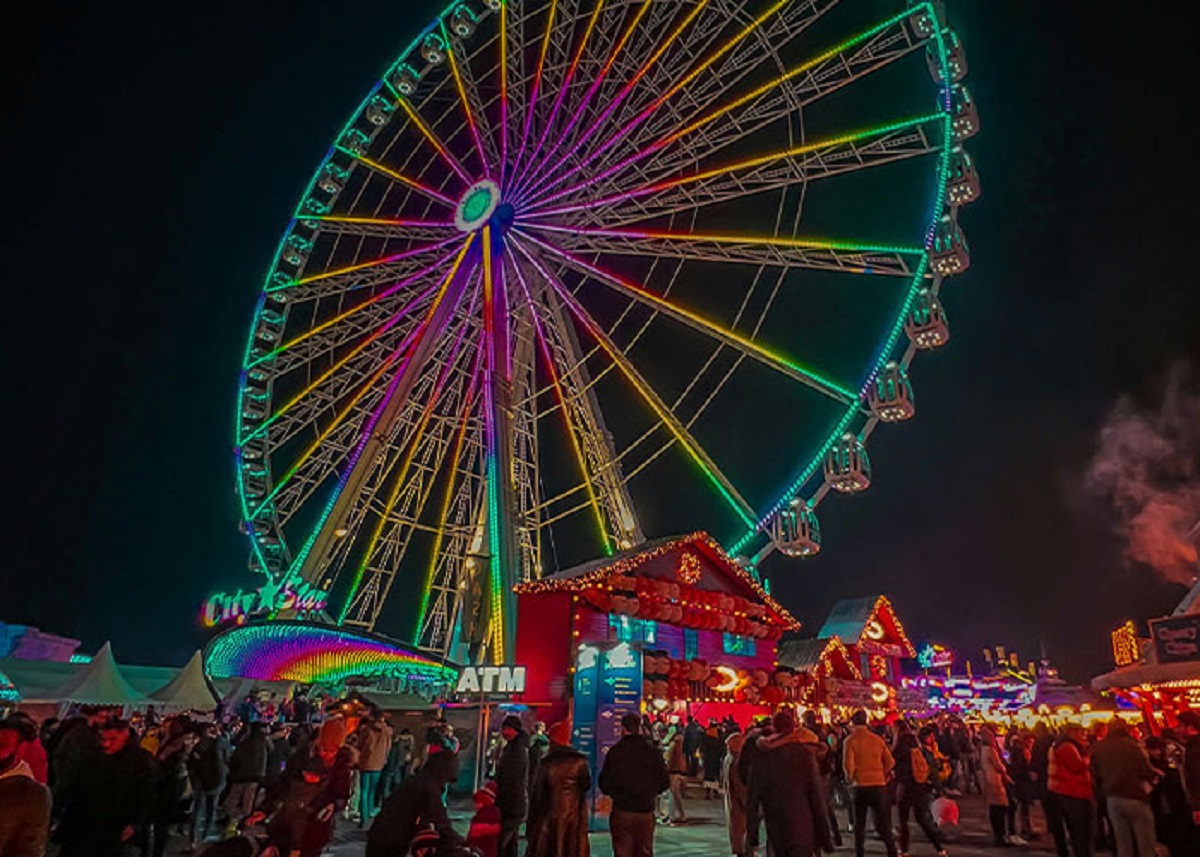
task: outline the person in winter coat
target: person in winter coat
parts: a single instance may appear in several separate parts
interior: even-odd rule
[[[722,779],[722,789],[724,797],[726,823],[731,852],[736,857],[748,857],[750,851],[747,845],[747,786],[740,776],[738,764],[744,748],[745,738],[741,733],[735,732],[726,739],[726,754],[723,762]]]
[[[226,785],[229,759],[232,749],[219,724],[213,723],[206,728],[205,734],[201,736],[189,755],[187,765],[193,793],[191,840],[193,846],[208,839],[214,821],[219,798]]]
[[[1166,741],[1158,737],[1147,738],[1146,747],[1150,761],[1158,773],[1158,778],[1150,796],[1151,805],[1155,820],[1156,839],[1166,847],[1171,857],[1192,857],[1200,852],[1200,832],[1193,823],[1191,814],[1179,769],[1168,754]]]
[[[933,767],[930,760],[933,753],[925,747],[926,741],[936,748],[936,741],[932,730],[924,727],[919,735],[914,735],[908,724],[902,721],[897,724],[897,737],[893,752],[896,764],[895,769],[896,794],[899,813],[899,851],[905,854],[909,852],[910,837],[909,826],[909,817],[914,814],[918,825],[939,855],[945,855],[944,840],[932,817],[930,784]]]
[[[585,756],[570,746],[570,728],[568,722],[560,721],[549,729],[550,749],[540,764],[530,796],[527,836],[529,843],[525,857],[589,857],[588,829],[589,821],[586,797],[591,785],[591,774]]]
[[[520,718],[515,715],[509,715],[502,721],[501,734],[505,742],[497,761],[495,781],[497,790],[496,802],[501,814],[501,829],[499,849],[500,857],[517,857],[518,852],[520,828],[528,813],[528,784],[529,746],[527,733],[523,730]]]
[[[155,766],[152,757],[137,745],[127,721],[114,719],[103,723],[98,734],[99,752],[87,760],[76,781],[64,797],[62,816],[55,835],[61,845],[59,857],[116,857],[133,838],[138,827],[149,819],[154,797]]]
[[[761,792],[762,777],[758,776],[759,765],[763,752],[759,739],[771,736],[772,730],[770,718],[762,717],[747,731],[740,756],[737,762],[739,776],[746,785],[746,847],[752,854],[760,842],[760,830],[762,822],[762,812],[763,796]]]
[[[186,818],[188,781],[187,760],[197,740],[190,722],[179,719],[167,720],[162,740],[155,755],[156,763],[155,796],[152,814],[153,846],[153,857],[164,857],[170,826],[182,822]]]
[[[447,747],[435,742],[428,744],[426,761],[416,773],[405,781],[385,802],[368,833],[365,857],[395,857],[408,854],[414,838],[420,830],[431,826],[435,828],[446,843],[463,841],[453,828],[447,813],[444,797],[446,786],[457,778],[458,766],[454,753]]]
[[[652,854],[655,828],[654,807],[658,795],[669,788],[670,780],[662,755],[650,739],[641,734],[641,718],[635,713],[627,713],[622,719],[623,736],[606,754],[598,779],[599,790],[612,799],[610,826],[614,857],[648,857]]]
[[[725,744],[715,720],[712,720],[701,736],[699,748],[705,792],[705,797],[710,799],[720,795],[720,776],[725,748]]]
[[[43,857],[46,851],[51,809],[50,793],[46,786],[37,781],[29,764],[21,758],[21,746],[37,739],[36,728],[28,722],[11,716],[0,721],[0,857]]]
[[[534,728],[529,740],[529,771],[528,781],[531,789],[538,764],[548,750],[550,743],[546,731],[546,724],[540,720],[534,724]]]
[[[383,769],[386,764],[392,741],[392,730],[380,711],[376,710],[362,724],[357,731],[358,735],[359,805],[359,827],[367,825],[376,813],[378,791]]]
[[[317,747],[311,747],[297,770],[291,770],[281,785],[283,792],[281,799],[267,808],[273,811],[268,827],[270,841],[281,855],[304,857],[319,857],[332,839],[337,808],[349,798],[350,772],[348,763],[335,755],[332,765],[319,751]]]
[[[268,742],[263,723],[256,721],[250,724],[247,733],[234,748],[229,761],[229,778],[230,787],[224,805],[231,824],[235,824],[251,814],[254,808],[258,790],[265,777],[267,768]]]
[[[834,848],[827,815],[827,802],[821,787],[816,751],[817,738],[811,731],[797,726],[789,712],[781,711],[773,717],[773,735],[757,739],[761,755],[756,764],[754,775],[758,779],[767,833],[768,848],[775,857],[811,857],[819,851],[833,852]]]
[[[1155,857],[1155,831],[1154,816],[1150,801],[1150,793],[1159,776],[1144,750],[1130,734],[1124,722],[1116,721],[1110,726],[1107,736],[1093,747],[1090,762],[1094,782],[1106,802],[1115,840],[1117,857]]]
[[[1067,724],[1064,735],[1054,746],[1049,754],[1047,816],[1047,822],[1055,841],[1058,857],[1068,857],[1067,843],[1069,838],[1074,857],[1092,857],[1095,814],[1093,799],[1093,786],[1090,770],[1086,740],[1086,731],[1081,724]]]
[[[667,735],[666,760],[670,783],[670,822],[684,824],[687,818],[684,800],[684,788],[688,774],[689,763],[685,750],[685,738],[677,727],[672,726]]]
[[[873,813],[876,830],[885,845],[888,857],[897,857],[897,850],[891,824],[891,811],[887,791],[887,784],[895,765],[894,759],[884,740],[868,729],[866,712],[858,709],[852,717],[852,732],[844,741],[843,764],[847,781],[853,786],[853,817],[856,857],[864,857],[867,815],[869,810]]]
[[[1008,789],[1012,782],[1007,770],[995,733],[989,727],[984,727],[980,733],[982,741],[980,756],[980,766],[985,802],[988,807],[989,819],[995,845],[1002,847],[1006,845],[1025,844],[1023,840],[1019,842],[1008,827],[1009,804]]]
[[[1182,767],[1182,778],[1186,796],[1195,822],[1200,825],[1200,715],[1193,711],[1185,711],[1178,716],[1178,731],[1184,742],[1184,749]]]

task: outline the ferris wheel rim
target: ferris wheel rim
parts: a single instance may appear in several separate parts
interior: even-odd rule
[[[860,389],[856,392],[850,389],[840,390],[846,409],[816,454],[798,470],[798,474],[777,502],[764,514],[756,514],[753,520],[746,520],[746,533],[728,545],[731,553],[739,554],[764,531],[771,518],[798,496],[819,469],[830,447],[857,421],[862,420],[861,435],[865,438],[875,427],[875,419],[864,415],[863,402],[869,387],[882,369],[893,357],[905,319],[917,294],[928,282],[929,253],[933,230],[945,210],[945,181],[951,155],[952,137],[948,113],[942,113],[945,137],[939,150],[934,211],[923,248],[902,248],[913,251],[920,250],[919,259],[910,273],[910,280],[901,309],[895,315],[895,321]],[[429,199],[431,206],[439,206],[443,217],[453,216],[453,221],[414,221],[410,226],[433,233],[442,228],[451,236],[456,229],[460,235],[471,235],[495,214],[500,202],[500,187],[491,176],[476,179],[474,184],[467,183],[460,170],[451,169],[467,186],[466,191],[458,194],[448,193],[447,184],[453,184],[453,176],[448,177],[440,186],[425,186],[411,189]],[[305,223],[306,217],[299,209],[281,238],[267,280],[267,287],[257,306],[244,361],[243,379],[239,390],[237,412],[243,414],[248,388],[245,375],[256,366],[251,354],[251,347],[281,260],[288,249],[287,243],[297,223]],[[238,467],[238,491],[244,520],[250,530],[252,549],[258,554],[262,567],[267,567],[255,529],[254,504],[249,499],[243,467]],[[449,41],[446,21],[461,4],[453,3],[416,37],[401,56],[401,60],[420,50],[423,42],[431,35],[442,34]],[[548,228],[546,223],[538,223],[536,208],[523,225],[519,214],[512,230],[515,246],[524,253],[526,241],[538,241],[530,234]],[[391,88],[385,75],[369,92],[337,139],[342,140],[354,127],[357,118],[370,107],[380,92]],[[466,219],[463,209],[471,195],[477,189],[486,189],[490,197],[485,216]],[[334,144],[320,164],[301,199],[310,198],[340,146]],[[933,40],[936,44],[944,77],[948,77],[943,27],[939,27]],[[485,147],[473,122],[468,119],[480,159],[487,162]],[[508,131],[506,127],[499,133],[501,149],[507,145]],[[378,223],[341,224],[363,229],[379,226]],[[913,355],[910,347],[900,359],[905,368]],[[448,237],[438,246],[443,249],[455,242],[453,237]],[[625,235],[608,235],[609,238],[629,237],[634,230],[624,229]],[[241,451],[243,438],[239,430],[239,464],[242,464]],[[452,46],[449,52],[451,66],[455,63]],[[509,7],[509,3],[499,3],[499,11]],[[932,3],[923,3],[914,8],[932,7]],[[684,262],[680,261],[676,267],[676,273],[683,268]],[[934,278],[935,292],[941,278]],[[362,161],[369,165],[372,160],[363,156]],[[535,104],[531,102],[528,106],[531,114]],[[532,168],[532,158],[525,171]],[[462,95],[464,105],[468,96]],[[419,177],[413,184],[421,184]],[[913,14],[911,8],[904,14]],[[418,247],[411,250],[416,255]],[[458,89],[462,92],[461,80]]]

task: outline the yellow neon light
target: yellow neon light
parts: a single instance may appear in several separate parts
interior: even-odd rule
[[[451,207],[456,207],[456,203],[451,199],[417,181],[364,156],[359,155],[357,160],[374,170],[407,186],[417,191],[440,201]]]
[[[406,99],[400,98],[398,102],[412,122],[427,140],[464,182],[470,183],[470,178],[459,162],[455,159],[432,131],[409,104]]]
[[[733,692],[738,686],[739,680],[736,671],[727,666],[721,665],[713,667],[713,671],[724,677],[724,681],[714,686],[713,690],[723,693]]]
[[[446,46],[446,54],[468,125],[470,129],[482,164],[485,170],[489,169],[488,162],[474,117],[458,67],[452,43],[447,34],[445,38]],[[443,22],[442,28],[444,35],[446,29]]]

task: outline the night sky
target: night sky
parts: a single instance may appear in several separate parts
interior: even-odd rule
[[[203,639],[195,614],[207,592],[249,584],[232,485],[233,408],[241,351],[261,279],[295,199],[350,110],[437,7],[429,2],[151,4],[21,3],[5,22],[0,101],[4,203],[0,273],[6,320],[6,538],[0,618],[80,638],[88,651],[110,638],[123,661],[180,664]],[[1082,488],[1103,424],[1121,396],[1153,410],[1173,368],[1200,359],[1200,291],[1194,281],[1197,171],[1188,141],[1198,57],[1176,3],[950,2],[951,18],[965,41],[984,131],[971,144],[985,192],[962,218],[974,251],[972,271],[947,286],[953,338],[947,349],[917,363],[918,418],[872,437],[876,484],[863,496],[822,507],[826,552],[816,561],[770,565],[776,592],[813,633],[836,598],[887,592],[915,638],[942,640],[977,660],[980,646],[1001,643],[1033,658],[1041,641],[1067,675],[1082,680],[1110,665],[1108,631],[1124,619],[1168,613],[1185,590],[1126,560],[1110,504]]]

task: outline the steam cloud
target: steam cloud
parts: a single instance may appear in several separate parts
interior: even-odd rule
[[[1117,402],[1100,432],[1098,452],[1089,466],[1086,483],[1090,489],[1110,498],[1121,519],[1120,529],[1127,541],[1125,559],[1152,567],[1167,580],[1191,586],[1197,574],[1200,509],[1200,387],[1194,365],[1180,363],[1171,370],[1158,411],[1141,408],[1125,396]]]

